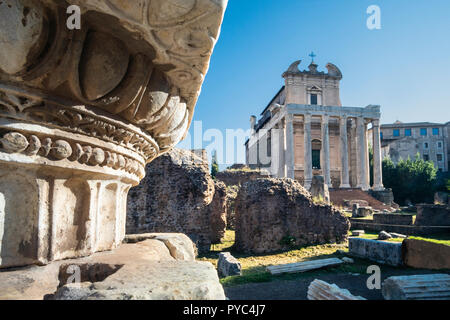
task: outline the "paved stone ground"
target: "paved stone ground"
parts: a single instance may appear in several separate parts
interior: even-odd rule
[[[294,280],[273,281],[264,283],[253,283],[229,287],[225,287],[226,296],[231,300],[306,300],[308,287],[311,282],[317,278],[326,282],[331,283],[348,290],[354,295],[363,297],[369,300],[383,300],[381,290],[369,290],[366,284],[367,280],[370,275],[352,275],[348,273],[329,273],[318,276],[304,277]],[[391,276],[405,275],[402,270],[395,270],[382,273],[382,281]],[[435,271],[424,271],[420,270],[416,274],[433,273],[438,273]]]

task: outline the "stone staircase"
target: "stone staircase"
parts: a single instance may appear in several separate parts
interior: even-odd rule
[[[369,206],[376,210],[380,210],[381,211],[385,209],[389,210],[392,208],[389,206],[384,204],[380,201],[371,196],[366,192],[360,189],[353,188],[351,189],[330,189],[329,191],[330,195],[330,199],[333,204],[338,207],[346,207],[345,200],[363,200],[368,202]]]

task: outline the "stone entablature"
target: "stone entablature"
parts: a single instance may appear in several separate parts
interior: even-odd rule
[[[218,36],[227,1],[199,0],[164,0],[137,0],[132,2],[117,0],[73,0],[67,1],[45,0],[5,0],[0,2],[0,179],[0,268],[19,266],[36,263],[44,264],[54,260],[84,256],[99,251],[109,250],[120,244],[125,234],[126,202],[128,190],[145,176],[144,166],[160,155],[168,151],[184,137],[188,129],[213,48]],[[67,27],[68,5],[78,5],[81,11],[81,28],[71,30]]]

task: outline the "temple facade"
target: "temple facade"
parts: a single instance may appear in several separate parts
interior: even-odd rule
[[[250,120],[252,132],[246,143],[246,161],[248,166],[268,169],[273,177],[285,177],[296,179],[309,189],[314,175],[323,175],[329,188],[360,188],[366,191],[370,189],[377,191],[384,190],[382,179],[382,165],[380,135],[380,106],[374,105],[363,107],[354,107],[342,106],[340,98],[340,83],[343,74],[336,66],[330,63],[326,64],[327,72],[318,71],[318,65],[312,61],[307,70],[299,71],[300,61],[295,61],[283,75],[285,84],[262,112],[259,121],[253,115]],[[370,177],[369,144],[374,147],[372,186]],[[369,139],[368,129],[373,130],[373,138]]]

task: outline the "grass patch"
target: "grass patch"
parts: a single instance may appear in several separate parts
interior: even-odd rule
[[[443,238],[446,238],[448,239],[442,239],[442,238],[438,239],[429,238],[417,237],[414,236],[408,237],[409,239],[420,240],[434,243],[438,244],[442,244],[445,245],[450,246],[450,235],[444,235]]]
[[[285,280],[291,280],[300,279],[306,277],[319,277],[326,274],[340,274],[344,273],[359,274],[367,275],[367,268],[375,263],[368,260],[352,257],[354,264],[343,264],[338,266],[299,273],[272,275],[266,270],[266,266],[300,262],[305,261],[335,257],[340,258],[344,257],[348,251],[348,244],[329,244],[297,247],[287,251],[268,254],[257,255],[245,254],[237,252],[233,249],[235,236],[235,232],[231,230],[227,230],[224,238],[221,244],[212,245],[210,252],[199,256],[197,260],[210,262],[217,267],[218,256],[220,252],[230,252],[240,261],[242,268],[242,275],[229,277],[220,279],[221,284],[226,287],[251,283],[256,283]],[[450,245],[450,234],[436,235],[432,238],[411,237],[410,238]],[[379,265],[383,272],[388,272],[401,269],[403,275],[415,274],[420,270],[404,267],[392,267],[385,265]],[[361,238],[372,239],[377,239],[379,233],[367,233]],[[387,240],[393,242],[401,242],[405,239],[398,238]]]
[[[312,275],[317,273],[318,275],[324,272],[343,272],[339,267],[326,270],[312,271],[305,273],[285,274],[273,276],[266,270],[266,266],[300,262],[304,261],[329,258],[334,257],[340,257],[336,250],[348,251],[347,244],[329,244],[300,247],[293,247],[291,250],[267,254],[255,255],[236,252],[233,247],[235,236],[235,232],[231,230],[227,230],[224,238],[221,244],[212,245],[210,253],[201,254],[197,259],[201,261],[208,261],[217,267],[218,256],[220,252],[229,252],[240,261],[242,268],[242,276],[234,276],[220,279],[220,282],[225,286],[230,286],[248,283],[268,282],[274,280],[290,280]],[[362,267],[357,267],[352,266],[358,270],[362,270]]]

